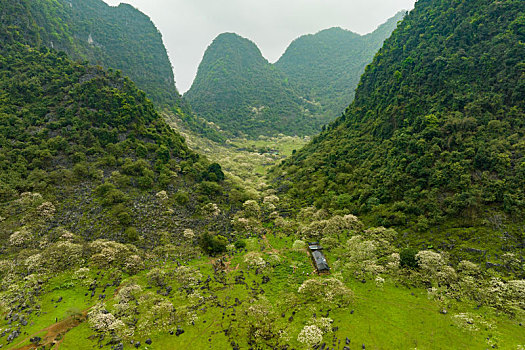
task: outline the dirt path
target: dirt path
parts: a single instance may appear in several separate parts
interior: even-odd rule
[[[66,333],[79,325],[86,320],[89,309],[87,309],[80,314],[69,317],[64,320],[49,326],[27,337],[19,342],[13,349],[18,350],[27,350],[39,348],[43,346],[58,349]],[[42,340],[37,344],[39,345],[31,344],[22,346],[20,345],[39,335],[44,333]]]
[[[267,238],[266,234],[264,234],[263,233],[262,238],[266,246],[265,251],[266,252],[277,254],[281,252],[279,250],[272,247],[268,239]]]

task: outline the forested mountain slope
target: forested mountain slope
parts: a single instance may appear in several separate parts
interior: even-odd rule
[[[221,140],[222,136],[196,117],[187,103],[183,101],[175,86],[173,70],[163,43],[161,35],[148,16],[128,4],[121,4],[116,7],[109,6],[103,0],[39,0],[35,1],[23,0],[1,0],[0,5],[2,26],[11,26],[22,27],[25,35],[21,38],[36,47],[43,46],[67,53],[72,59],[89,62],[110,69],[118,69],[136,83],[158,107],[168,110],[182,120],[191,129],[216,140]]]
[[[252,138],[262,135],[275,135],[279,133],[290,135],[311,135],[319,131],[323,125],[335,119],[351,101],[360,76],[383,42],[395,28],[405,12],[401,12],[371,33],[363,36],[338,28],[327,29],[316,34],[303,36],[293,42],[278,62],[273,65],[268,62],[254,43],[233,33],[225,33],[216,38],[208,48],[201,63],[195,80],[191,88],[185,95],[198,115],[213,122],[232,135],[246,135]]]
[[[262,55],[260,51],[254,43],[233,33],[225,33],[218,36],[208,48],[199,67],[197,75],[190,90],[184,96],[188,100],[198,115],[217,124],[223,129],[233,135],[246,135],[250,137],[283,133],[290,135],[301,135],[314,133],[321,125],[314,115],[318,107],[302,98],[288,82],[286,77],[272,66]]]
[[[386,42],[362,77],[354,101],[342,116],[311,143],[284,164],[278,171],[286,181],[281,188],[299,203],[314,203],[318,206],[343,209],[363,215],[373,222],[385,225],[414,226],[423,230],[436,223],[453,219],[461,226],[499,222],[512,218],[522,222],[525,205],[525,44],[525,2],[513,0],[503,1],[481,0],[469,1],[445,0],[441,1],[419,1]]]
[[[121,4],[116,7],[109,6],[103,0],[60,0],[56,1],[44,0],[32,1],[14,0],[10,6],[17,6],[25,8],[28,16],[40,37],[40,44],[60,51],[64,51],[74,59],[86,60],[93,64],[98,64],[106,68],[119,69],[133,80],[156,103],[167,104],[172,103],[181,98],[175,87],[173,71],[160,33],[151,21],[149,17],[127,4]],[[7,15],[7,22],[16,23],[17,19]],[[2,9],[7,12],[8,6],[2,3]]]
[[[175,240],[181,236],[183,228],[204,228],[210,224],[200,210],[207,205],[217,206],[226,203],[229,209],[235,202],[224,195],[224,176],[218,164],[210,164],[207,160],[188,149],[183,138],[169,127],[143,92],[138,90],[132,82],[118,72],[108,72],[99,67],[71,61],[64,52],[58,53],[45,47],[36,48],[23,44],[35,41],[38,33],[29,26],[1,27],[2,47],[0,53],[0,200],[0,251],[9,246],[7,236],[18,230],[30,231],[35,239],[56,239],[53,235],[63,229],[70,230],[88,240],[103,238],[150,247],[160,244],[158,233],[162,229]],[[222,213],[213,220],[222,227],[216,231],[228,232],[229,223],[226,213]],[[229,188],[230,198],[234,198],[237,190]]]
[[[309,99],[317,101],[321,104],[324,120],[328,123],[340,115],[352,100],[354,96],[354,91],[365,68],[372,60],[374,56],[381,47],[385,39],[389,37],[399,21],[403,19],[405,11],[398,13],[371,33],[365,35],[361,35],[339,28],[326,29],[316,34],[302,36],[292,42],[275,66],[287,75],[290,82],[298,87]]]

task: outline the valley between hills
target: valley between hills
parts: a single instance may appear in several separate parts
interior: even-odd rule
[[[341,349],[525,349],[525,2],[518,0],[419,0],[413,10],[400,12],[369,34],[361,35],[337,27],[297,38],[275,64],[268,63],[255,43],[232,32],[219,35],[207,48],[192,88],[182,96],[178,91],[161,34],[149,17],[130,5],[109,6],[101,0],[0,0],[0,349],[234,349]]]

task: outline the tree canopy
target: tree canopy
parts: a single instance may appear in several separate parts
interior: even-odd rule
[[[465,225],[482,222],[495,215],[519,218],[525,208],[524,134],[525,130],[525,62],[524,29],[525,3],[521,1],[497,1],[482,0],[470,1],[448,0],[439,2],[419,1],[386,42],[362,76],[355,99],[346,112],[306,147],[291,158],[277,171],[286,181],[281,188],[297,201],[347,210],[362,215],[379,224],[407,226],[418,225],[423,229],[429,224],[457,218]]]

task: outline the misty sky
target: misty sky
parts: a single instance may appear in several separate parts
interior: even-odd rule
[[[149,16],[162,33],[174,69],[177,87],[181,93],[189,89],[206,48],[217,35],[224,32],[235,32],[255,42],[269,61],[274,62],[280,57],[292,40],[304,34],[314,33],[324,29],[337,26],[362,34],[373,31],[376,27],[403,9],[411,10],[416,0],[124,0],[103,0],[112,6],[123,2],[131,4]]]

